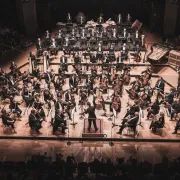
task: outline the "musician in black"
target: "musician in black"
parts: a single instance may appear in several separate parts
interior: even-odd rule
[[[43,107],[44,103],[40,101],[40,97],[39,94],[37,94],[34,96],[34,100],[33,107],[36,111],[41,118],[43,118],[44,121],[46,121],[46,117]]]
[[[148,109],[147,120],[149,119],[152,114],[153,116],[158,114],[160,109],[160,105],[159,107],[160,104],[157,99],[152,105],[150,109]]]
[[[96,122],[95,107],[90,105],[92,104],[89,102],[87,104],[88,107],[85,111],[85,113],[89,115],[88,118],[88,131],[92,130],[91,129],[91,127],[92,123],[93,123],[95,131],[99,131],[98,130],[96,123]]]
[[[156,121],[152,121],[150,125],[149,129],[152,129],[152,132],[155,133],[158,128],[163,128],[165,123],[165,119],[163,111],[162,113],[161,111],[159,119]]]
[[[50,85],[53,79],[53,74],[51,72],[47,71],[45,74],[44,78],[46,83],[48,87],[48,89],[50,89]]]
[[[129,116],[129,114],[131,118],[132,117],[135,115],[135,112],[139,112],[140,110],[138,103],[137,99],[136,101],[135,99],[134,105],[129,108],[131,109],[128,109],[126,115],[123,117],[125,118]]]
[[[78,87],[77,89],[78,81],[76,74],[73,74],[69,79],[69,83],[70,89],[75,89],[76,90],[75,92],[77,95],[78,91]]]
[[[67,23],[72,23],[72,18],[69,12],[67,15]]]
[[[101,14],[100,16],[97,20],[98,25],[99,24],[103,24],[104,22],[104,20]]]
[[[64,110],[64,106],[63,102],[61,98],[60,98],[56,101],[55,106],[55,111],[57,112],[59,109],[60,111]]]
[[[174,101],[175,93],[175,89],[173,88],[171,88],[169,93],[166,93],[165,99],[165,103],[172,104]]]
[[[162,77],[161,78],[160,77],[156,83],[155,87],[153,88],[156,89],[158,92],[159,94],[160,92],[164,94],[164,91],[165,83]]]
[[[53,125],[53,133],[54,135],[60,126],[61,128],[61,132],[62,134],[66,134],[65,131],[66,128],[67,130],[67,123],[65,119],[64,121],[65,117],[63,113],[63,111],[59,110],[58,110],[55,115]]]
[[[67,63],[68,61],[66,56],[62,55],[60,59],[60,64],[62,68],[62,70],[68,72],[68,68]]]
[[[171,120],[170,118],[171,122],[176,114],[177,115],[179,112],[180,114],[180,100],[175,100],[177,101],[174,101],[170,107],[170,114]]]
[[[36,130],[38,133],[39,131],[42,127],[41,123],[42,125],[42,121],[40,117],[38,116],[37,118],[37,113],[35,109],[32,109],[30,114],[29,117],[29,125],[31,128],[32,129]]]
[[[20,117],[22,112],[23,111],[19,108],[20,102],[16,102],[15,99],[11,98],[10,100],[10,104],[9,107],[11,110],[11,112],[16,113],[17,113],[17,116]]]
[[[31,107],[34,101],[34,97],[33,94],[35,93],[26,86],[24,86],[22,91],[22,95],[24,102],[25,100],[26,106],[27,107]]]
[[[171,134],[177,134],[177,132],[180,128],[180,112],[178,115],[178,120],[176,124],[174,132]]]
[[[139,120],[139,112],[135,112],[133,117],[131,117],[128,119],[123,119],[122,124],[120,127],[119,132],[116,133],[121,135],[123,130],[125,127],[129,127],[133,129],[134,133],[135,136],[136,131],[136,127]]]
[[[14,123],[16,122],[11,118],[10,118],[8,114],[4,108],[1,112],[2,114],[1,115],[2,121],[4,125],[9,126],[14,130],[14,133],[16,133]]]

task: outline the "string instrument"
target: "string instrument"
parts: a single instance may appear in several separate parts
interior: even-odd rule
[[[137,99],[139,96],[137,92],[139,91],[139,86],[136,84],[134,85],[133,86],[128,92],[129,93],[129,97],[133,100]]]
[[[101,86],[103,90],[103,93],[106,93],[108,88],[108,81],[106,77],[105,76],[102,80]]]
[[[120,113],[121,106],[121,102],[120,97],[115,95],[112,100],[111,108],[115,110],[115,111],[119,111]]]
[[[96,97],[95,101],[96,107],[99,111],[100,110],[103,108],[102,101],[103,103],[102,97]]]

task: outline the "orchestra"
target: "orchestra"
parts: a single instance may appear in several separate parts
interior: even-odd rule
[[[80,108],[82,115],[88,114],[88,132],[91,132],[92,122],[96,133],[99,128],[96,123],[97,118],[96,111],[103,110],[106,117],[108,110],[111,114],[115,112],[118,119],[120,117],[124,96],[128,95],[127,105],[127,109],[121,123],[118,134],[122,134],[123,130],[127,127],[133,129],[134,135],[136,132],[136,128],[140,119],[140,111],[147,111],[147,120],[153,119],[149,128],[154,132],[159,128],[163,127],[165,123],[165,114],[160,111],[162,104],[166,110],[167,108],[171,121],[179,117],[180,110],[179,83],[176,88],[172,88],[167,92],[165,88],[166,84],[165,80],[160,76],[154,86],[152,84],[152,69],[148,67],[133,78],[132,73],[131,65],[126,63],[129,57],[130,50],[138,63],[141,61],[141,52],[145,45],[145,37],[140,30],[129,30],[132,24],[130,14],[126,17],[126,22],[123,27],[119,28],[124,22],[120,13],[117,18],[117,24],[110,19],[106,28],[102,13],[94,26],[94,21],[91,22],[91,27],[85,25],[72,27],[71,31],[58,30],[54,37],[49,31],[46,31],[44,42],[39,37],[36,44],[37,52],[35,56],[31,51],[28,58],[32,58],[29,64],[29,71],[22,73],[15,63],[11,62],[9,73],[5,73],[2,68],[0,70],[1,98],[2,102],[7,99],[9,100],[9,108],[13,114],[17,114],[19,118],[23,115],[28,114],[29,119],[28,123],[31,129],[33,129],[38,133],[43,126],[42,122],[48,123],[46,118],[52,117],[51,123],[53,130],[53,136],[61,128],[61,134],[65,135],[69,119],[73,121],[72,110]],[[8,116],[6,110],[1,111],[3,123],[10,127],[14,130],[14,119]],[[57,64],[58,68],[57,74],[54,71],[51,61],[51,57],[58,54],[59,50],[61,53]],[[71,24],[73,20],[69,12],[67,18],[67,24]],[[20,106],[24,102],[26,111],[22,111]],[[176,134],[180,126],[178,122],[175,129]],[[155,119],[158,114],[160,115],[158,120]],[[37,60],[39,57],[44,63]],[[73,72],[68,72],[71,67]],[[48,115],[46,112],[46,105],[48,110]],[[43,70],[40,68],[43,63]],[[108,49],[108,52],[103,52]],[[91,104],[91,97],[93,106]]]

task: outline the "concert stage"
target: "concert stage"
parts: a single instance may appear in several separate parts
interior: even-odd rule
[[[80,108],[78,105],[79,97],[75,95],[77,111],[74,115],[74,122],[77,123],[75,126],[71,125],[72,121],[67,120],[68,124],[68,128],[65,135],[60,134],[52,135],[52,128],[50,123],[51,119],[51,115],[47,117],[47,122],[43,122],[43,127],[40,131],[40,134],[33,134],[30,130],[29,124],[27,126],[28,119],[28,115],[30,112],[29,108],[28,114],[22,115],[21,121],[16,121],[15,124],[17,134],[8,132],[8,128],[3,130],[3,124],[0,125],[0,139],[17,139],[48,140],[85,141],[87,140],[92,141],[135,141],[164,142],[168,141],[171,142],[180,142],[180,133],[175,135],[172,133],[176,124],[176,121],[169,121],[170,118],[167,115],[167,113],[163,106],[160,111],[165,112],[165,126],[159,134],[153,134],[149,129],[150,124],[152,120],[146,120],[147,110],[144,110],[141,117],[141,121],[142,127],[140,126],[137,127],[137,135],[134,137],[130,131],[126,127],[124,130],[122,135],[115,134],[118,132],[119,128],[118,126],[112,127],[112,123],[119,125],[121,124],[121,118],[125,115],[127,108],[127,102],[130,101],[130,103],[134,102],[129,99],[125,89],[129,89],[129,86],[124,86],[123,95],[121,99],[122,105],[121,111],[115,119],[112,117],[110,120],[109,103],[106,104],[107,113],[107,117],[102,116],[103,112],[102,110],[96,110],[96,114],[98,119],[97,121],[102,121],[102,129],[101,136],[98,136],[99,132],[97,132],[97,137],[95,132],[88,134],[88,137],[86,136],[83,137],[84,121],[85,120],[80,118]],[[165,88],[165,92],[167,92],[176,84],[178,76],[176,72],[167,64],[163,66],[165,69],[154,75],[151,81],[152,88],[157,80],[162,74],[167,76],[167,78],[164,78],[166,82]],[[143,62],[144,57],[145,55],[145,61],[149,51],[145,54],[143,51],[141,54],[142,62],[136,63],[129,55],[129,60],[124,63],[132,65],[131,76],[131,81],[133,81],[134,77],[140,75],[142,71],[146,69],[150,65],[147,61]],[[27,56],[27,52],[31,51],[35,51],[35,47],[33,45],[23,53],[17,58],[17,61],[14,59],[18,66],[18,67],[22,66],[21,71],[28,70]],[[59,52],[57,57],[51,61],[52,65],[51,67],[56,74],[59,67],[57,64],[59,63],[59,58],[62,53],[63,52]],[[68,77],[66,80],[66,84],[63,88],[64,90],[68,89]],[[20,107],[24,113],[25,108],[24,102]],[[72,68],[70,64],[69,69],[69,74],[71,74]],[[92,103],[92,94],[88,100]],[[102,96],[104,96],[105,102],[108,95],[106,94]],[[8,71],[9,64],[4,68]],[[71,57],[67,62],[71,63]],[[110,88],[110,96],[113,92]],[[47,115],[47,109],[45,106],[45,111]],[[44,80],[42,80],[43,85],[44,87]],[[154,94],[153,100],[156,98]],[[1,104],[1,108],[5,105]],[[40,65],[41,69],[43,67]]]

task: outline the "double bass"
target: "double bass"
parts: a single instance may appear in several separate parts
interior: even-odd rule
[[[120,112],[121,110],[121,102],[120,98],[117,93],[118,92],[115,92],[114,97],[112,99],[111,109],[113,110],[113,108],[116,112]]]

